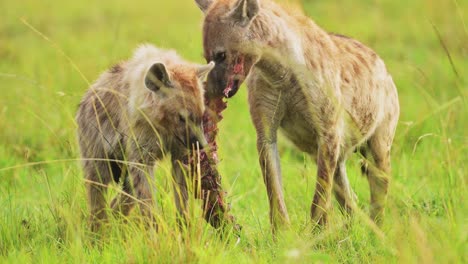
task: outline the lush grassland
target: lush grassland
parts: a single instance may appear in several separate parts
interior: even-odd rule
[[[348,173],[363,212],[357,215],[348,229],[343,226],[344,220],[335,206],[329,228],[319,233],[309,232],[308,215],[314,189],[316,168],[312,161],[283,139],[280,146],[287,204],[293,226],[275,242],[270,234],[266,194],[260,174],[255,147],[255,135],[248,112],[245,87],[229,104],[219,137],[223,184],[229,195],[233,213],[244,228],[239,244],[232,236],[219,237],[203,220],[197,201],[193,201],[192,224],[184,233],[175,228],[175,214],[170,185],[170,167],[165,161],[157,169],[158,202],[163,229],[157,234],[145,232],[134,220],[128,226],[116,222],[107,232],[107,237],[94,243],[86,227],[87,208],[81,170],[77,161],[78,153],[75,135],[74,114],[81,96],[90,82],[111,64],[129,56],[137,43],[150,42],[163,47],[172,47],[188,59],[203,62],[200,31],[202,15],[191,0],[113,1],[21,1],[1,0],[0,8],[0,263],[44,262],[113,263],[144,262],[256,263],[275,262],[377,262],[468,263],[468,209],[466,199],[468,124],[466,101],[468,80],[468,55],[467,2],[459,0],[359,0],[304,0],[302,4],[306,13],[329,31],[339,32],[359,39],[373,48],[383,57],[398,86],[402,112],[393,151],[393,173],[387,214],[381,231],[372,227],[365,217],[369,193],[367,183],[358,170],[358,157],[348,161]],[[37,34],[28,24],[45,36]]]

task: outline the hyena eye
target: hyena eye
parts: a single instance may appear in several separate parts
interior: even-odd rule
[[[185,123],[186,122],[186,118],[182,115],[179,115],[179,120],[181,123]]]
[[[226,52],[219,52],[217,53],[216,53],[214,57],[214,61],[217,63],[221,63],[225,61],[226,57]]]

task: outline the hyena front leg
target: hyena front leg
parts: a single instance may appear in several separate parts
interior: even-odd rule
[[[285,227],[290,225],[290,221],[284,199],[282,187],[282,179],[280,161],[277,145],[277,132],[281,120],[284,116],[285,106],[283,101],[281,101],[281,91],[271,88],[267,82],[259,80],[253,88],[249,90],[249,99],[250,111],[257,135],[257,149],[259,157],[259,161],[262,172],[263,179],[266,186],[270,210],[270,220],[272,225],[273,233],[281,227]],[[266,98],[264,94],[270,94]]]
[[[284,199],[282,187],[282,180],[279,156],[276,142],[269,142],[258,138],[257,147],[259,155],[259,160],[263,176],[264,182],[266,186],[270,208],[270,219],[272,226],[274,232],[280,227],[288,226],[290,222]]]
[[[188,198],[187,175],[182,163],[178,160],[173,159],[172,164],[173,175],[174,185],[174,192],[176,207],[178,212],[178,216],[177,218],[180,226],[186,225],[187,219],[187,204]]]
[[[138,203],[139,203],[140,211],[145,222],[147,224],[150,226],[156,226],[156,218],[154,212],[156,204],[153,197],[151,183],[152,185],[153,172],[151,164],[142,165],[140,166],[130,166],[129,171],[130,177],[132,181],[133,190]]]
[[[136,203],[135,197],[133,197],[133,189],[130,180],[128,176],[123,175],[124,179],[123,180],[122,193],[117,194],[117,196],[113,199],[111,203],[111,207],[113,210],[115,214],[119,215],[128,216],[131,210],[134,206]]]
[[[144,149],[139,146],[145,146],[136,142],[131,142],[129,145],[128,158],[130,162],[128,165],[128,171],[135,198],[139,204],[140,211],[147,225],[156,227],[156,219],[154,214],[155,206],[156,205],[152,194],[153,186],[153,168],[155,161],[155,152],[151,151],[151,149]]]
[[[113,167],[118,165],[111,162],[101,161],[84,160],[85,183],[87,192],[89,208],[90,212],[90,224],[92,232],[97,232],[102,223],[107,220],[106,208],[107,206],[106,200],[107,186],[112,180],[112,175]]]
[[[282,187],[282,179],[280,161],[277,145],[277,132],[282,115],[281,111],[276,111],[285,108],[278,106],[278,102],[266,102],[262,101],[258,102],[253,99],[258,98],[263,98],[254,96],[255,91],[250,91],[249,98],[250,110],[257,134],[257,149],[259,157],[259,161],[264,182],[267,190],[270,212],[270,220],[273,232],[275,232],[281,227],[285,227],[290,225],[290,221],[284,199]],[[271,109],[272,105],[277,108]]]
[[[150,226],[156,226],[156,219],[154,214],[155,206],[156,205],[152,194],[152,187],[151,187],[153,176],[152,164],[144,164],[144,163],[140,166],[134,165],[130,166],[129,170],[129,174],[132,181],[133,188],[135,196],[139,205],[140,211],[145,222]]]
[[[331,196],[334,173],[337,166],[337,158],[339,154],[339,137],[333,134],[329,134],[323,138],[318,150],[317,165],[317,180],[315,192],[312,205],[311,206],[311,217],[313,222],[321,225],[325,225],[327,221],[327,211],[329,210],[331,203]]]

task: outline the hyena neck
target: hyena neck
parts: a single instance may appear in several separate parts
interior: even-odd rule
[[[293,65],[298,65],[300,69],[306,64],[301,37],[291,26],[289,26],[285,17],[289,15],[284,11],[272,10],[264,8],[252,22],[250,29],[251,41],[260,46],[260,52],[261,56],[258,57],[255,64],[255,69],[260,71],[265,78],[270,82],[278,83],[280,80],[284,81],[289,80],[288,76],[292,73],[291,69]]]
[[[287,22],[289,16],[284,10],[274,10],[266,8],[259,13],[259,14],[252,22],[250,29],[250,35],[252,40],[267,48],[275,50],[284,56],[299,64],[305,64],[303,43],[301,34]]]
[[[285,71],[285,67],[295,65],[308,70],[314,72],[314,77],[320,82],[327,78],[327,73],[333,65],[333,60],[336,59],[337,51],[335,43],[331,39],[329,34],[308,17],[299,15],[291,15],[275,4],[265,7],[252,22],[250,29],[252,40],[267,47],[262,49],[263,55],[256,65],[257,67],[267,69],[274,65],[275,75]],[[277,54],[270,58],[264,58],[272,54]],[[279,62],[284,66],[277,66]]]

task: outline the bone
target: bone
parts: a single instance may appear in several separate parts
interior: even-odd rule
[[[222,97],[206,98],[206,110],[203,119],[205,137],[208,142],[208,147],[200,151],[198,160],[201,173],[201,195],[196,194],[203,199],[204,217],[213,227],[218,228],[224,225],[228,225],[233,226],[238,233],[241,228],[236,224],[233,216],[228,213],[229,207],[224,198],[225,194],[221,186],[221,176],[216,167],[218,163],[216,136],[218,132],[218,128],[217,124],[222,120],[222,111],[227,108],[227,103],[223,101]],[[197,158],[192,158],[188,157],[185,161],[187,165],[194,167],[197,165]]]

